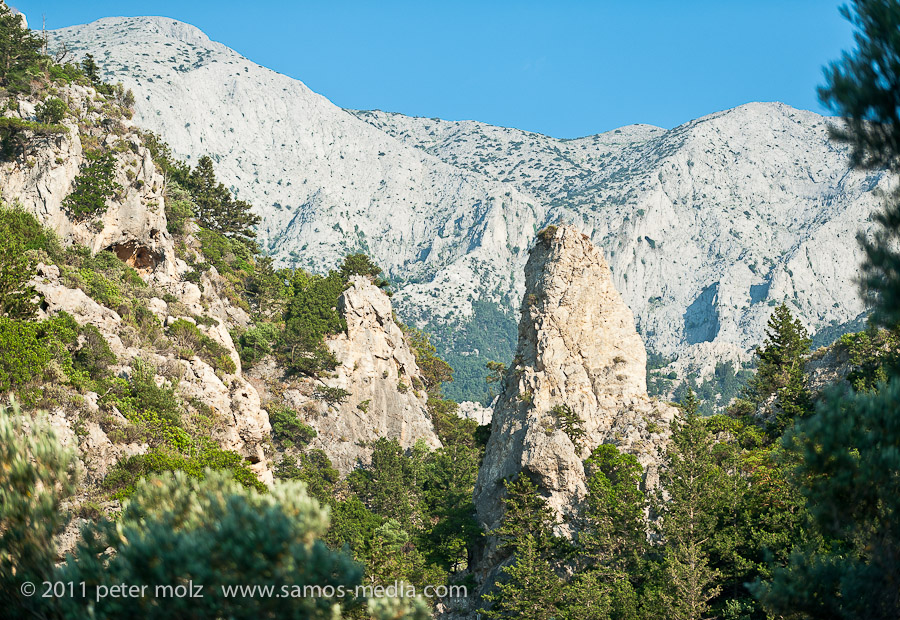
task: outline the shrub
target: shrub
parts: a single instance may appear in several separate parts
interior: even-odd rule
[[[284,406],[273,405],[268,407],[269,418],[275,438],[287,444],[304,446],[317,436],[315,429],[303,423],[295,410]]]
[[[271,323],[258,323],[245,331],[231,334],[243,365],[248,368],[272,352],[274,342],[278,339],[279,331],[277,326]]]
[[[229,475],[209,472],[200,478],[176,471],[139,484],[115,521],[106,520],[90,525],[75,558],[61,569],[57,578],[62,581],[84,582],[108,587],[119,584],[154,587],[202,585],[203,598],[167,597],[163,606],[157,597],[105,598],[99,601],[94,598],[64,597],[59,604],[67,606],[64,617],[205,618],[303,618],[324,620],[341,616],[339,608],[340,598],[302,595],[305,587],[326,588],[353,593],[363,577],[360,567],[343,553],[328,549],[321,540],[328,527],[328,513],[297,483],[278,483],[271,494],[255,493],[243,487]],[[224,596],[223,587],[235,584],[274,587],[276,592],[297,592],[291,596],[258,597]]]
[[[67,105],[60,99],[56,97],[50,97],[36,107],[36,116],[39,122],[50,124],[58,124],[64,119],[68,111]]]
[[[168,332],[176,345],[183,348],[187,347],[197,352],[197,354],[214,368],[232,375],[236,370],[236,365],[230,356],[227,348],[202,332],[196,325],[185,319],[178,319],[168,327]]]
[[[315,388],[313,395],[317,400],[323,401],[330,406],[334,406],[342,404],[349,397],[350,393],[342,388],[332,387],[324,385],[320,385]]]
[[[72,192],[63,200],[63,205],[75,219],[85,219],[105,213],[107,200],[123,189],[114,179],[116,168],[116,160],[112,152],[103,152],[96,150],[89,150],[84,153],[85,161],[79,174],[75,179]]]
[[[201,440],[192,447],[190,455],[183,454],[166,447],[156,447],[144,454],[127,457],[117,462],[111,469],[103,483],[104,488],[114,492],[113,497],[117,499],[125,499],[134,493],[139,481],[149,475],[180,471],[192,478],[202,480],[210,470],[229,472],[235,481],[246,487],[262,492],[266,492],[266,487],[249,468],[249,464],[237,453],[222,449],[209,440]]]
[[[106,340],[97,328],[92,325],[86,325],[81,328],[83,342],[72,358],[76,368],[85,371],[92,379],[97,380],[107,376],[109,366],[116,363],[117,359]]]
[[[51,579],[57,554],[54,537],[62,532],[68,520],[61,502],[74,491],[74,455],[61,447],[50,424],[45,420],[31,421],[14,405],[12,411],[0,406],[0,605],[13,617],[50,617],[44,613],[48,600],[39,596],[23,597],[20,589],[25,582],[39,583]]]
[[[62,368],[71,371],[72,361],[67,346],[76,340],[78,325],[67,315],[61,314],[51,319],[40,322],[29,322],[0,317],[0,392],[7,392],[23,385],[30,380],[41,378],[52,360],[56,360]]]

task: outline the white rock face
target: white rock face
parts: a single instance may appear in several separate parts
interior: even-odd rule
[[[754,103],[711,115],[670,130],[640,125],[569,141],[470,121],[452,122],[377,112],[347,113],[292,79],[254,64],[187,25],[164,18],[110,18],[56,32],[74,49],[93,52],[108,78],[135,89],[139,123],[166,136],[176,153],[193,161],[204,152],[215,157],[220,175],[261,214],[260,241],[283,263],[298,263],[323,272],[348,250],[368,251],[400,285],[394,300],[406,320],[456,324],[472,313],[474,300],[486,300],[513,314],[524,290],[522,271],[534,232],[549,222],[569,222],[606,249],[615,284],[636,316],[638,328],[652,351],[682,358],[682,366],[701,364],[707,342],[739,355],[761,342],[772,304],[785,300],[811,331],[852,321],[865,311],[855,285],[861,256],[853,236],[871,227],[870,216],[880,203],[877,192],[893,184],[882,172],[848,172],[847,150],[828,141],[826,118],[780,104]]]
[[[17,202],[44,225],[53,229],[65,243],[77,243],[88,247],[95,252],[108,249],[113,251],[124,261],[145,273],[156,271],[158,276],[171,278],[175,274],[174,254],[170,237],[166,229],[163,195],[164,179],[157,171],[150,154],[130,125],[124,120],[120,136],[97,127],[88,130],[94,137],[103,139],[115,149],[116,169],[114,180],[122,189],[116,198],[108,200],[106,211],[98,217],[75,220],[62,204],[73,188],[73,183],[86,161],[78,126],[72,119],[64,122],[69,133],[40,139],[37,145],[30,146],[26,158],[0,163],[0,185],[5,199]],[[76,85],[64,88],[59,95],[81,121],[99,124],[101,114],[94,90]],[[32,120],[34,104],[28,100],[19,100],[18,110],[11,115]]]
[[[345,402],[330,406],[316,397],[315,390],[321,383],[308,381],[283,392],[289,406],[306,413],[308,423],[316,429],[318,436],[309,446],[324,450],[336,468],[344,475],[363,462],[367,462],[371,453],[371,444],[380,437],[397,440],[403,448],[410,448],[420,440],[433,449],[441,446],[427,410],[427,397],[419,368],[399,326],[395,323],[389,297],[365,278],[357,276],[351,280],[352,284],[339,298],[339,309],[347,321],[347,333],[329,339],[327,345],[341,363],[331,376],[323,379],[322,384],[348,392]]]
[[[612,275],[600,251],[577,229],[567,226],[547,229],[533,249],[526,267],[526,292],[522,307],[516,361],[505,378],[504,389],[495,407],[491,434],[475,488],[475,502],[480,522],[488,532],[498,526],[503,513],[503,482],[524,473],[536,482],[549,507],[561,517],[577,515],[587,492],[583,461],[600,444],[611,443],[636,456],[647,471],[647,485],[655,485],[658,447],[665,441],[675,408],[649,398],[646,391],[646,354],[631,313],[614,287]],[[554,408],[565,405],[583,423],[584,439],[576,443],[565,431]]]

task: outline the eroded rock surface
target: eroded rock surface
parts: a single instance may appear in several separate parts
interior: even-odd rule
[[[645,484],[655,485],[658,448],[665,442],[676,409],[646,396],[645,346],[635,329],[633,316],[613,284],[613,278],[600,250],[574,227],[551,227],[542,232],[525,268],[526,292],[522,305],[517,354],[493,413],[492,431],[474,493],[479,520],[488,531],[498,526],[503,513],[504,481],[523,473],[532,478],[552,509],[560,516],[576,514],[587,492],[583,462],[598,445],[609,442],[636,456],[645,468]],[[564,430],[555,409],[564,406],[582,421],[585,437],[578,446]],[[563,533],[570,533],[568,524],[562,526]]]

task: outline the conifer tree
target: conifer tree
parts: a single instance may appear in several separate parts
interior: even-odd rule
[[[660,477],[661,488],[669,497],[665,502],[661,495],[657,497],[656,510],[660,517],[658,526],[664,542],[664,566],[666,578],[663,595],[666,617],[675,620],[699,620],[705,616],[711,601],[720,591],[717,581],[718,571],[710,565],[710,550],[722,504],[724,483],[723,474],[714,457],[714,441],[702,419],[693,412],[685,412],[684,419],[673,423],[671,441],[667,448]]]
[[[27,84],[29,70],[38,67],[41,58],[42,40],[23,27],[20,15],[14,15],[6,5],[0,2],[0,86],[16,89],[24,88]]]
[[[81,68],[85,75],[91,83],[91,84],[96,85],[100,83],[99,68],[92,54],[88,53],[82,61]]]
[[[755,584],[755,592],[771,614],[787,617],[894,619],[900,617],[900,430],[900,385],[896,380],[876,386],[876,392],[857,393],[848,397],[836,391],[826,397],[814,416],[800,422],[785,441],[785,446],[796,453],[800,461],[795,478],[819,529],[829,538],[827,547],[798,546],[787,567],[777,569],[771,582]],[[820,89],[821,99],[846,120],[835,136],[851,145],[855,166],[900,168],[900,4],[894,0],[855,0],[843,13],[856,27],[857,48],[826,69],[826,85]],[[900,204],[896,193],[889,200],[884,213],[875,219],[881,227],[870,239],[860,238],[866,254],[864,285],[875,303],[875,316],[889,328],[900,324]]]
[[[757,375],[749,381],[749,393],[753,402],[758,405],[764,404],[773,394],[777,399],[771,412],[767,412],[774,416],[773,425],[776,435],[780,435],[784,428],[793,420],[808,414],[812,408],[811,396],[806,385],[805,364],[811,342],[806,330],[798,319],[794,319],[786,304],[782,303],[774,311],[767,324],[765,345],[756,349],[757,367]]]
[[[252,228],[260,222],[260,218],[251,212],[251,205],[244,201],[234,199],[230,190],[216,179],[212,159],[208,156],[202,156],[185,181],[187,187],[196,205],[195,214],[199,225],[230,238],[249,243],[256,235]]]
[[[555,520],[552,513],[537,492],[537,487],[523,474],[515,480],[506,482],[505,512],[500,526],[494,533],[499,539],[500,546],[510,550],[514,556],[513,561],[502,569],[503,576],[495,583],[495,590],[484,597],[491,607],[480,611],[488,618],[527,618],[535,620],[550,620],[559,616],[563,593],[563,580],[555,573],[553,561],[560,544],[551,531]]]
[[[819,89],[819,97],[841,120],[840,124],[831,126],[831,134],[838,140],[851,146],[852,166],[864,169],[886,168],[894,172],[900,170],[900,48],[900,3],[895,0],[854,0],[851,7],[843,7],[840,13],[857,28],[854,37],[857,48],[851,53],[845,52],[840,60],[831,63],[825,70],[826,83]],[[896,191],[889,197],[883,212],[874,216],[877,227],[870,237],[857,236],[867,257],[863,265],[863,293],[875,306],[875,315],[886,327],[900,326],[900,194]]]

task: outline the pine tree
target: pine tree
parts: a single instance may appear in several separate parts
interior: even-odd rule
[[[640,565],[647,548],[646,527],[644,516],[645,498],[640,486],[643,469],[633,455],[620,453],[614,445],[604,444],[597,448],[585,462],[588,491],[583,523],[579,524],[580,531],[577,542],[576,576],[567,583],[564,593],[566,604],[563,617],[573,620],[581,618],[596,620],[607,618],[623,619],[636,617],[638,610],[638,596],[634,585],[642,580]]]
[[[190,193],[195,204],[195,214],[198,224],[204,228],[248,244],[256,235],[252,228],[260,222],[260,218],[252,213],[250,204],[244,201],[234,199],[230,190],[216,179],[212,159],[208,156],[202,156],[185,181],[186,188]]]
[[[684,419],[673,423],[671,440],[666,452],[660,477],[661,489],[669,496],[665,502],[660,494],[656,501],[656,510],[660,517],[658,526],[664,542],[664,565],[666,580],[663,596],[667,618],[674,620],[701,620],[707,612],[711,601],[721,590],[717,584],[718,572],[710,564],[710,550],[722,507],[724,479],[723,474],[714,457],[714,442],[702,419],[694,413],[686,413]]]
[[[786,304],[782,303],[774,311],[767,324],[765,345],[756,349],[757,375],[749,381],[748,391],[751,399],[756,405],[764,405],[771,396],[776,396],[775,406],[767,413],[773,416],[773,431],[777,436],[793,420],[806,415],[812,410],[811,396],[806,385],[805,364],[811,342],[806,330],[798,319],[794,319]]]
[[[81,66],[82,70],[87,78],[93,85],[97,85],[100,83],[99,68],[92,54],[88,53],[82,61]]]
[[[494,591],[484,596],[491,606],[479,611],[489,618],[528,618],[534,620],[550,620],[559,616],[563,593],[563,580],[555,573],[554,560],[559,544],[552,531],[555,520],[552,513],[537,492],[537,487],[523,474],[515,480],[506,482],[505,512],[500,526],[493,534],[498,537],[500,547],[512,551],[514,559],[502,569],[503,576],[496,582]]]
[[[14,15],[6,5],[0,2],[0,86],[17,90],[25,88],[30,79],[29,73],[40,68],[42,43],[41,39],[28,30],[22,27],[22,21],[20,15]]]
[[[827,546],[798,546],[786,568],[777,568],[770,583],[756,583],[754,590],[772,615],[787,617],[897,619],[900,615],[900,475],[900,386],[896,378],[878,391],[846,395],[836,392],[826,396],[815,415],[799,422],[784,442],[799,458],[795,481],[805,497],[816,527],[827,537]],[[845,120],[835,136],[851,145],[855,167],[888,167],[895,172],[900,168],[900,5],[897,0],[853,0],[853,11],[844,8],[843,13],[856,27],[856,49],[826,69],[826,85],[820,89],[820,98]],[[875,316],[888,328],[900,324],[900,204],[896,193],[890,199],[885,212],[875,219],[880,227],[870,239],[860,238],[867,259],[864,265],[864,290],[875,303]]]
[[[857,46],[853,53],[844,53],[841,60],[831,63],[825,70],[826,82],[819,90],[819,97],[842,121],[840,126],[832,126],[832,134],[837,140],[851,145],[852,163],[857,168],[900,170],[900,38],[896,35],[900,27],[900,3],[895,0],[853,0],[852,9],[845,7],[840,11],[857,29],[854,35]],[[863,266],[863,293],[875,306],[875,316],[887,327],[900,326],[900,195],[896,192],[888,198],[885,210],[874,218],[878,226],[870,237],[858,236],[866,256]]]

